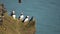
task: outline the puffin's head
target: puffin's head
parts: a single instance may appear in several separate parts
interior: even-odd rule
[[[15,13],[14,9],[13,12],[14,13]]]
[[[29,16],[26,17],[29,18]]]
[[[23,12],[20,14],[23,15]]]

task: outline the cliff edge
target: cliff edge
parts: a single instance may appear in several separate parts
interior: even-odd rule
[[[24,23],[19,20],[15,19],[14,19],[10,16],[7,14],[7,12],[4,14],[3,21],[2,23],[1,21],[2,25],[0,25],[0,34],[35,34],[35,21],[28,22]]]

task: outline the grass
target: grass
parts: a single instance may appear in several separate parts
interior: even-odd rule
[[[27,22],[27,24],[23,23],[19,20],[18,19],[14,19],[6,13],[5,12],[3,20],[3,23],[4,24],[0,25],[0,34],[35,34],[35,21]]]

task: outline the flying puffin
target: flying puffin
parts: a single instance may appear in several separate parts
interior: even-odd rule
[[[25,19],[24,18],[23,12],[22,12],[19,17],[18,19],[21,20]]]
[[[26,16],[24,20],[21,22],[28,22],[29,20],[29,16]]]
[[[11,15],[15,20],[16,17],[14,9],[11,14]]]

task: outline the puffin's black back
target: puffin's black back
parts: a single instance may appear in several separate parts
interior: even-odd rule
[[[24,22],[27,17],[28,16],[26,16],[22,22]]]
[[[32,21],[33,19],[33,15],[30,20],[28,21]]]
[[[20,20],[20,16],[19,15],[18,20]]]
[[[11,13],[11,17],[13,15],[12,11]]]
[[[13,12],[11,12],[11,16],[14,15],[16,14],[14,13],[13,15]]]

